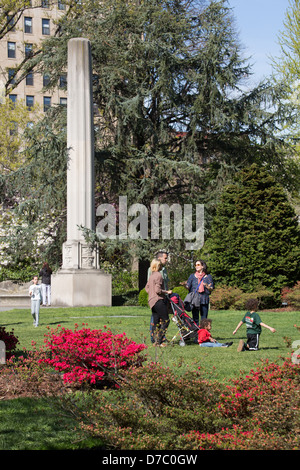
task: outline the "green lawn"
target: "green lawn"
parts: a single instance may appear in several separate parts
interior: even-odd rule
[[[158,359],[166,365],[173,367],[199,365],[209,372],[213,370],[217,378],[221,380],[237,376],[240,370],[249,371],[261,359],[267,358],[273,361],[282,356],[286,356],[291,350],[287,348],[286,343],[283,338],[287,337],[294,341],[299,340],[299,334],[294,325],[300,325],[300,312],[261,312],[260,314],[263,322],[277,329],[273,335],[269,330],[263,328],[260,340],[260,351],[245,353],[237,353],[236,349],[239,339],[246,339],[246,330],[243,325],[234,337],[232,333],[244,313],[240,311],[210,311],[209,316],[213,321],[211,335],[222,342],[234,341],[234,345],[229,348],[199,348],[198,344],[181,347],[177,344],[173,347],[168,347],[158,351],[151,345],[149,332],[150,316],[150,309],[143,307],[126,307],[61,308],[41,308],[40,317],[40,325],[37,329],[32,326],[30,311],[25,309],[14,310],[0,313],[0,326],[4,326],[8,332],[13,329],[20,342],[19,348],[30,349],[32,340],[42,346],[47,327],[56,328],[57,324],[73,330],[76,323],[80,326],[84,324],[93,329],[100,329],[107,325],[114,333],[124,333],[137,342],[142,342],[149,346],[147,351],[150,359]],[[177,327],[171,320],[166,337],[170,340],[178,331]]]
[[[201,367],[205,373],[212,374],[212,378],[225,382],[232,378],[239,376],[242,370],[246,375],[259,361],[267,358],[271,361],[276,361],[290,354],[292,349],[287,347],[284,337],[289,338],[292,342],[300,339],[295,324],[300,325],[300,312],[260,312],[263,322],[277,329],[274,334],[264,328],[260,340],[260,350],[255,352],[237,352],[236,348],[240,339],[245,339],[246,333],[244,325],[233,337],[232,332],[242,317],[244,312],[230,311],[210,311],[209,316],[212,320],[212,336],[221,341],[234,341],[233,347],[225,348],[201,348],[196,344],[180,347],[177,343],[173,346],[158,350],[151,345],[149,333],[150,309],[140,307],[100,307],[98,308],[41,308],[39,328],[33,328],[29,309],[22,309],[0,312],[0,326],[4,326],[7,331],[14,331],[20,342],[19,349],[30,349],[32,340],[42,346],[47,327],[54,328],[58,325],[73,329],[75,324],[86,324],[90,329],[108,327],[115,333],[124,333],[137,342],[145,342],[149,347],[147,351],[149,360],[159,360],[163,365],[179,369]],[[42,399],[20,399],[0,401],[0,450],[67,449],[89,446],[87,442],[76,443],[77,437],[73,430],[74,424],[70,418],[60,416]],[[167,336],[170,340],[179,330],[171,320]]]

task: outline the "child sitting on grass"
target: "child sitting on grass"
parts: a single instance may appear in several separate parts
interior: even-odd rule
[[[220,343],[215,339],[211,337],[211,335],[210,331],[212,327],[211,325],[212,321],[213,320],[205,318],[200,321],[200,328],[198,332],[198,340],[199,346],[204,347],[228,347],[232,345],[233,344],[232,342],[228,343]]]
[[[246,329],[247,339],[247,344],[242,340],[240,340],[237,350],[238,352],[243,351],[251,351],[258,350],[259,343],[259,339],[261,332],[261,328],[262,326],[268,329],[273,333],[277,330],[263,323],[259,315],[256,311],[258,309],[259,301],[255,298],[250,298],[246,303],[246,309],[248,310],[233,332],[233,336],[241,326],[244,323],[246,323],[247,331]]]

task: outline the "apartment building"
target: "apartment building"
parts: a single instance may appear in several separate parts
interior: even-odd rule
[[[65,13],[66,6],[63,0],[32,0],[31,7],[23,11],[21,18],[5,36],[0,41],[0,95],[3,95],[5,84],[8,78],[15,76],[15,69],[24,59],[25,55],[30,55],[36,45],[40,44],[42,40],[54,34],[56,26],[54,22],[58,18]],[[66,74],[62,74],[56,90],[49,92],[43,91],[43,87],[47,84],[47,76],[32,72],[27,75],[25,79],[12,90],[8,97],[14,102],[19,99],[23,99],[29,109],[36,104],[40,105],[40,109],[46,112],[48,108],[55,104],[67,105],[66,89],[62,88],[66,85]],[[8,17],[8,22],[13,20]]]

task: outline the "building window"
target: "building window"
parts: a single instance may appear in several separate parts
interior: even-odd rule
[[[46,97],[46,96],[43,98],[44,112],[47,112],[51,106],[51,97]]]
[[[15,17],[12,15],[7,15],[7,27],[8,31],[13,32],[15,32]]]
[[[15,82],[16,70],[12,68],[8,70],[8,79],[10,83],[11,84],[15,84]]]
[[[14,42],[8,42],[8,58],[15,58],[16,56],[16,43]]]
[[[24,17],[24,32],[27,33],[32,33],[32,17]]]
[[[49,8],[49,0],[42,0],[41,3],[41,7],[44,8]]]
[[[61,10],[65,10],[66,8],[66,4],[64,0],[58,0],[58,9]]]
[[[60,76],[59,81],[59,87],[62,88],[66,88],[67,86],[67,74],[64,74]]]
[[[32,109],[34,105],[34,96],[30,95],[26,95],[26,105],[28,109]]]
[[[26,76],[26,85],[31,86],[35,85],[34,84],[34,79],[33,72],[29,72]]]
[[[31,56],[33,51],[33,45],[29,43],[25,43],[25,57],[27,58]]]
[[[45,87],[49,85],[50,81],[50,76],[46,74],[44,74],[43,77],[43,87]]]
[[[17,100],[17,95],[15,94],[9,94],[9,99],[15,104]]]
[[[63,97],[61,97],[60,100],[60,104],[61,106],[65,106],[66,108],[67,104],[67,98]]]
[[[43,17],[42,22],[42,34],[45,35],[50,35],[50,19],[44,19]]]

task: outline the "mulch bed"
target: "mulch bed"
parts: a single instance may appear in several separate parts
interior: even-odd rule
[[[61,377],[56,374],[46,374],[38,380],[30,380],[30,378],[25,379],[7,368],[2,372],[1,368],[6,366],[0,366],[0,400],[7,400],[24,397],[36,397],[58,395],[66,392],[67,388],[63,383]]]

